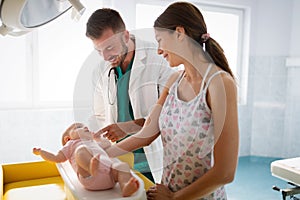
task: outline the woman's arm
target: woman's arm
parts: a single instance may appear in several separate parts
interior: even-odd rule
[[[115,157],[132,151],[148,145],[153,141],[159,136],[159,127],[158,122],[162,107],[168,95],[170,86],[172,85],[177,78],[179,74],[178,71],[171,76],[166,85],[164,90],[163,91],[156,104],[153,108],[146,120],[143,127],[142,127],[141,131],[110,147],[106,150],[109,156],[111,157]]]
[[[117,143],[106,149],[106,151],[110,157],[115,157],[135,150],[148,145],[157,138],[159,134],[158,119],[161,109],[162,106],[160,104],[156,104],[152,110],[143,127],[140,132],[137,133],[125,139],[118,143]]]
[[[215,129],[215,137],[216,139],[214,149],[214,165],[207,173],[190,185],[173,194],[174,199],[193,199],[199,197],[203,197],[211,193],[221,186],[233,181],[237,165],[239,140],[238,120],[237,101],[237,94],[235,82],[231,77],[225,75],[221,80],[213,79],[209,87],[209,93],[208,102],[212,110]]]

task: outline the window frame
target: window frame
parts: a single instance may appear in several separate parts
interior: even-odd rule
[[[238,101],[239,105],[244,105],[247,103],[248,83],[248,78],[249,56],[249,52],[250,30],[250,8],[246,6],[226,4],[222,3],[212,2],[190,1],[194,4],[199,8],[205,11],[216,12],[234,14],[239,16],[239,30],[238,34],[239,38],[238,40],[237,61],[236,60],[237,66],[236,78],[238,89],[238,97],[239,97]],[[175,1],[163,1],[155,0],[150,2],[146,0],[137,0],[135,5],[140,4],[155,6],[155,5],[160,6],[166,6],[170,4]]]

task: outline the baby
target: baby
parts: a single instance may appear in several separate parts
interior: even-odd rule
[[[63,133],[62,140],[63,148],[55,155],[40,148],[33,148],[33,153],[36,155],[40,155],[44,160],[58,163],[68,160],[71,164],[77,175],[79,180],[84,187],[89,190],[104,190],[113,188],[116,182],[119,182],[123,197],[128,197],[138,190],[139,186],[138,180],[131,174],[129,165],[124,162],[115,162],[109,158],[105,151],[111,144],[108,139],[101,137],[95,141],[91,132],[81,123],[74,123]]]

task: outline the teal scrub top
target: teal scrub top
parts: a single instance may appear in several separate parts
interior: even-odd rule
[[[128,92],[129,87],[129,83],[132,65],[133,63],[133,59],[128,66],[126,72],[123,74],[121,69],[119,65],[116,69],[118,74],[117,89],[117,99],[118,105],[117,103],[118,111],[118,122],[124,122],[134,120],[134,117],[132,108]],[[139,149],[134,151],[134,169],[135,169],[142,173],[146,172],[150,172],[150,169],[144,152],[143,147]]]

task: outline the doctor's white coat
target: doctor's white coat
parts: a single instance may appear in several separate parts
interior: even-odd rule
[[[157,54],[157,47],[152,43],[140,40],[136,38],[135,41],[136,48],[134,61],[132,66],[129,84],[129,95],[135,119],[146,118],[157,101],[159,96],[162,92],[164,86],[169,77],[174,71],[163,58]],[[95,88],[93,98],[93,109],[95,120],[97,125],[97,129],[103,128],[105,126],[117,122],[117,102],[114,95],[110,96],[110,101],[109,103],[108,90],[108,72],[111,67],[109,63],[101,59],[97,65],[93,74],[93,84]],[[156,182],[160,183],[162,173],[163,165],[162,161],[163,157],[163,149],[161,139],[159,136],[152,144],[144,148],[149,165],[155,181]]]

